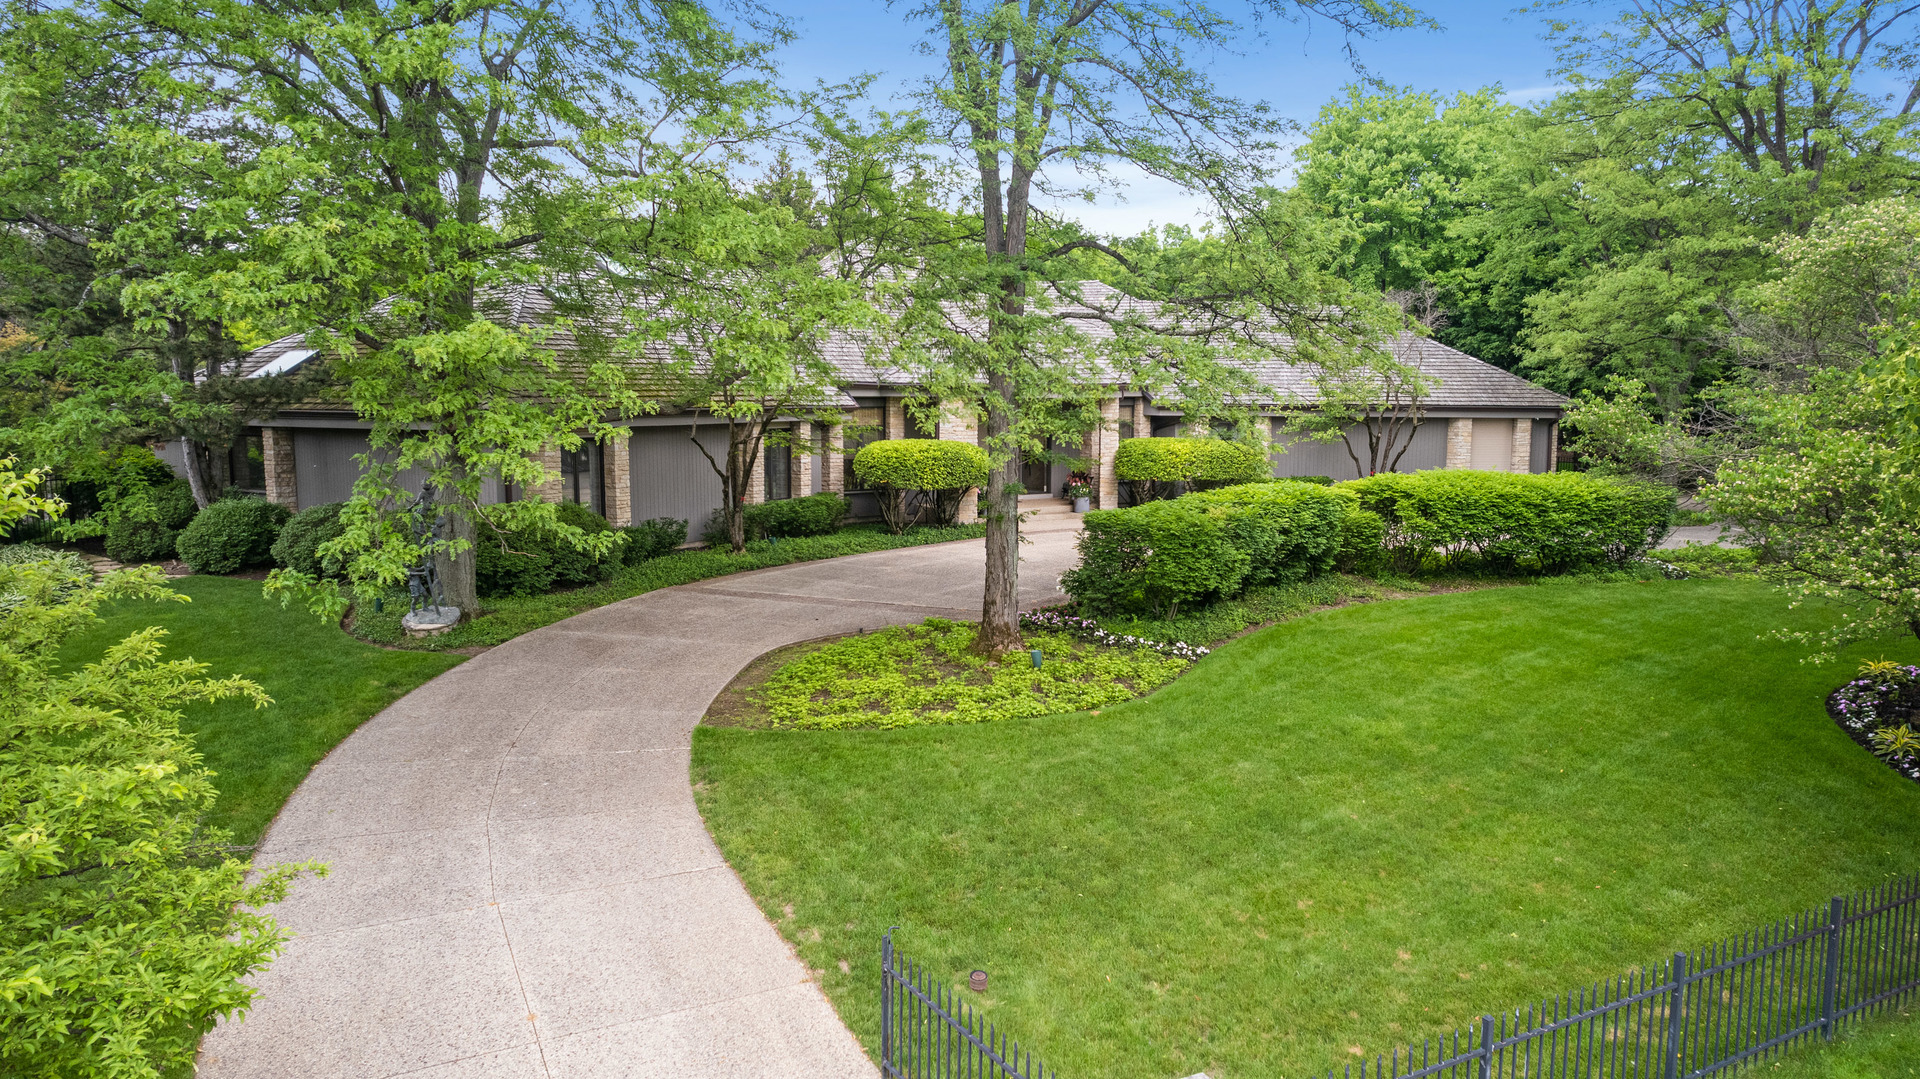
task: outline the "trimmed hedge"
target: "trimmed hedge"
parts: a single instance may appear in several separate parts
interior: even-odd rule
[[[1384,524],[1383,546],[1395,567],[1407,571],[1479,563],[1501,572],[1527,571],[1555,574],[1603,564],[1621,565],[1645,554],[1667,534],[1674,505],[1674,492],[1666,487],[1574,473],[1522,474],[1465,470],[1433,470],[1409,474],[1383,474],[1344,483],[1337,488],[1355,492],[1362,508],[1376,514]]]
[[[1139,437],[1121,440],[1115,454],[1116,476],[1134,487],[1136,503],[1170,497],[1179,484],[1207,487],[1261,482],[1272,479],[1272,466],[1260,448],[1240,442],[1217,439]]]
[[[476,582],[479,593],[486,597],[535,595],[553,588],[583,585],[607,579],[621,564],[625,553],[618,549],[600,558],[570,546],[551,533],[488,536],[483,532],[476,543]],[[579,503],[563,502],[556,505],[556,519],[593,535],[612,529],[605,518]]]
[[[320,545],[336,539],[345,532],[340,516],[347,503],[339,502],[311,506],[294,515],[281,530],[271,549],[272,558],[278,564],[292,570],[313,576],[338,577],[344,571],[338,559],[322,559],[318,552]]]
[[[1241,485],[1187,495],[1176,501],[1222,514],[1231,541],[1251,559],[1245,586],[1291,583],[1324,573],[1333,567],[1342,544],[1343,519],[1355,500],[1324,487],[1303,483],[1276,481]]]
[[[179,535],[175,544],[179,557],[196,574],[225,574],[252,567],[270,564],[273,560],[272,547],[291,513],[283,506],[256,497],[219,500],[198,513]]]
[[[1235,545],[1227,527],[1227,513],[1213,512],[1182,500],[1153,502],[1126,509],[1096,510],[1085,514],[1079,544],[1080,564],[1062,576],[1061,587],[1092,613],[1140,613],[1169,618],[1182,608],[1238,592],[1249,570],[1252,559]]]
[[[897,439],[871,443],[858,450],[853,459],[854,476],[874,490],[888,528],[897,535],[918,522],[921,515],[931,508],[936,526],[945,527],[952,525],[968,491],[986,484],[990,464],[986,452],[974,444],[935,439]]]

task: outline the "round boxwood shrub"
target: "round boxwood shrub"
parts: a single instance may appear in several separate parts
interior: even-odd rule
[[[179,530],[168,528],[155,521],[122,517],[112,521],[108,526],[104,541],[105,551],[109,558],[125,563],[158,562],[175,557]]]
[[[270,563],[272,559],[272,546],[290,515],[284,506],[256,498],[219,500],[196,515],[175,541],[178,555],[197,574],[223,574]]]
[[[968,492],[986,483],[989,467],[988,455],[978,445],[937,439],[899,439],[869,443],[854,455],[853,468],[856,478],[875,491],[890,531],[901,533],[928,513],[942,526],[952,524]]]
[[[337,558],[322,559],[317,549],[322,545],[338,538],[345,531],[340,517],[346,502],[316,505],[303,510],[293,516],[282,529],[270,552],[275,562],[291,570],[314,576],[337,577],[344,571]]]
[[[850,508],[847,501],[841,494],[827,492],[819,494],[752,505],[745,508],[747,530],[750,538],[777,537],[781,538],[826,535],[836,530]]]

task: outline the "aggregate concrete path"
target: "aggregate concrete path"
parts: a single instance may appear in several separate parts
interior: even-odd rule
[[[312,771],[281,812],[259,851],[262,864],[308,860],[330,863],[329,877],[301,882],[274,914],[296,936],[257,982],[261,996],[244,1021],[222,1024],[203,1041],[199,1074],[209,1079],[658,1077],[743,1079],[873,1077],[877,1071],[721,856],[697,813],[688,781],[691,732],[716,694],[753,658],[787,643],[931,616],[977,617],[984,557],[978,540],[796,564],[647,593],[527,634],[442,674],[367,722]],[[1047,514],[1026,530],[1020,598],[1030,606],[1056,596],[1058,575],[1073,563],[1078,519]]]

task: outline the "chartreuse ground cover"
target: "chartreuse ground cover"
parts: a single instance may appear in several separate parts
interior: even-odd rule
[[[1058,632],[1028,632],[1023,639],[1028,649],[1041,655],[1037,666],[1026,652],[995,660],[970,653],[976,632],[974,624],[929,618],[923,625],[889,627],[824,644],[784,664],[766,681],[746,694],[752,724],[784,729],[890,728],[927,724],[987,722],[1025,716],[1042,716],[1099,708],[1135,697],[1169,682],[1191,661],[1147,650],[1096,646]]]
[[[976,967],[990,972],[990,991],[970,1000],[1066,1076],[1304,1076],[1633,968],[1920,868],[1920,790],[1853,744],[1825,713],[1822,699],[1865,658],[1920,659],[1911,637],[1857,647],[1828,667],[1801,663],[1805,649],[1768,635],[1833,617],[1752,579],[1560,582],[1366,603],[1307,614],[1224,645],[1149,697],[1084,713],[876,731],[697,730],[693,766],[701,808],[728,861],[819,977],[851,1028],[877,1048],[877,943],[890,925],[902,950],[958,984]]]
[[[257,711],[249,701],[234,699],[186,706],[182,725],[211,770],[219,795],[208,823],[229,830],[238,844],[253,844],[314,764],[359,725],[410,690],[458,663],[461,657],[381,649],[353,638],[300,608],[287,609],[262,597],[259,581],[191,576],[170,583],[173,590],[190,597],[190,603],[117,602],[103,607],[101,623],[69,644],[64,656],[96,657],[105,646],[147,626],[163,626],[166,659],[190,658],[209,664],[212,677],[242,676],[259,684],[275,703]]]

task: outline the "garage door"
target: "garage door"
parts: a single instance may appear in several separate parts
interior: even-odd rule
[[[689,522],[689,538],[698,538],[710,515],[722,505],[721,480],[690,436],[689,427],[634,428],[629,442],[633,516],[636,521],[659,517],[677,518]],[[698,440],[715,461],[724,465],[727,440],[725,427],[701,425]]]

